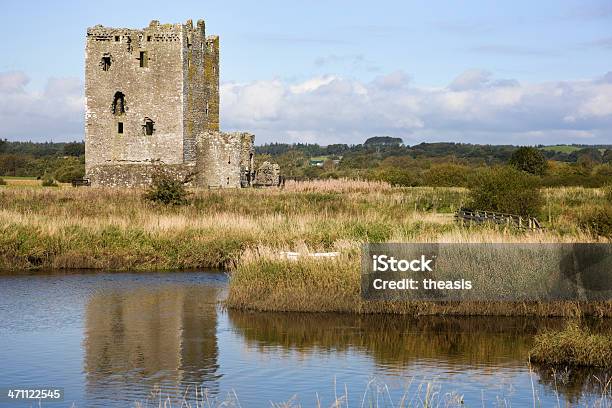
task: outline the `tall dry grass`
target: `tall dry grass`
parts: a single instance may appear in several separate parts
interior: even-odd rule
[[[491,315],[514,316],[569,317],[591,316],[602,317],[612,317],[612,301],[603,302],[553,301],[476,301],[472,300],[436,302],[426,301],[365,301],[361,295],[361,269],[360,246],[357,242],[341,241],[333,249],[342,252],[340,257],[328,259],[305,257],[294,260],[285,258],[273,249],[262,247],[248,250],[244,253],[231,276],[226,306],[240,310],[296,312],[386,313],[418,316],[423,315]],[[299,249],[303,252],[312,252],[312,249],[303,244]]]
[[[303,407],[326,408],[347,408],[351,406],[374,408],[392,407],[403,408],[446,408],[471,406],[466,404],[465,394],[460,390],[447,390],[436,380],[427,380],[407,377],[400,393],[393,387],[375,379],[368,381],[363,390],[356,391],[347,385],[332,382],[333,396],[326,398],[320,396],[318,391],[313,391],[314,401],[305,406],[299,401],[306,396],[296,394],[287,401],[279,402],[269,401],[270,408],[299,408]],[[239,408],[244,405],[235,389],[222,396],[217,396],[202,386],[191,387],[187,386],[178,397],[167,395],[159,388],[153,390],[150,397],[143,401],[135,401],[134,408],[171,408],[175,407],[198,408]],[[572,406],[606,408],[610,406],[612,399],[612,380],[599,385],[592,391],[593,397],[584,401],[574,401],[563,395]],[[533,375],[530,371],[531,385],[519,384],[512,387],[513,392],[509,395],[498,395],[495,399],[494,406],[513,406],[512,394],[531,395],[530,406],[542,406],[540,391],[533,384]],[[561,407],[561,397],[558,389],[553,389],[552,394],[556,396],[557,402],[554,406]],[[481,399],[483,407],[485,404],[483,393]],[[473,393],[478,390],[469,390]]]
[[[355,243],[392,241],[495,242],[521,241],[554,242],[595,241],[603,239],[577,228],[571,218],[572,213],[592,204],[594,195],[601,195],[587,189],[551,190],[552,221],[548,230],[540,234],[484,226],[467,228],[458,226],[453,222],[452,213],[465,202],[466,190],[451,188],[393,188],[386,184],[377,182],[336,181],[290,182],[285,189],[195,190],[188,206],[171,207],[153,204],[142,199],[143,191],[138,189],[68,188],[56,189],[3,187],[0,191],[0,268],[67,268],[156,269],[232,267],[247,249],[268,248],[272,251],[294,250],[304,245],[313,250],[321,251],[330,250],[345,242]]]
[[[529,355],[530,361],[538,363],[543,363],[557,365],[586,366],[603,367],[608,368],[612,367],[612,333],[591,333],[589,329],[581,325],[579,321],[570,321],[563,330],[547,330],[537,335],[534,340],[534,346]]]

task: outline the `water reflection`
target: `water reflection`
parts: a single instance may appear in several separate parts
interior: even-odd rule
[[[400,369],[420,361],[427,361],[427,365],[443,367],[450,372],[465,372],[477,368],[482,372],[494,375],[505,367],[528,371],[527,357],[535,334],[541,329],[561,329],[565,323],[560,319],[544,319],[505,317],[443,317],[425,316],[417,318],[377,315],[356,316],[345,314],[305,314],[261,313],[229,311],[229,319],[248,345],[263,353],[272,348],[305,354],[326,351],[354,351],[371,356],[378,366],[388,369],[395,367]],[[561,394],[562,398],[575,403],[583,394],[599,395],[611,374],[601,370],[577,369],[563,370],[540,366],[534,368],[534,380],[545,386],[546,391]],[[610,330],[609,325],[601,323],[592,326],[596,330]]]
[[[109,290],[95,294],[86,304],[85,317],[84,366],[86,377],[86,394],[90,401],[107,399],[112,388],[113,398],[127,401],[140,399],[143,388],[151,390],[159,386],[167,392],[174,389],[181,390],[196,384],[201,385],[214,394],[218,391],[219,369],[216,334],[217,318],[216,301],[220,292],[218,287],[173,285],[151,289]],[[139,390],[134,395],[130,395],[131,390]],[[116,395],[121,391],[128,395]]]
[[[315,406],[318,398],[328,407],[335,398],[334,384],[348,385],[350,406],[360,406],[366,385],[373,377],[390,387],[394,401],[400,401],[405,383],[412,376],[439,384],[447,392],[458,391],[465,395],[466,406],[494,405],[499,395],[518,406],[532,406],[532,388],[526,358],[534,333],[543,328],[561,328],[563,321],[507,318],[422,317],[415,319],[398,316],[357,316],[353,315],[256,313],[218,310],[217,303],[226,287],[226,275],[190,272],[131,274],[90,273],[0,276],[0,384],[40,385],[47,384],[66,388],[65,407],[117,407],[134,406],[136,402],[144,402],[153,390],[160,389],[179,407],[186,388],[199,384],[221,400],[235,391],[243,407],[270,406],[270,401],[281,402],[298,395],[302,406]],[[543,406],[557,406],[557,391],[562,404],[590,405],[602,392],[592,373],[605,383],[607,373],[576,370],[553,372],[546,367],[534,367],[533,381]],[[611,332],[612,319],[592,325],[594,331]],[[31,403],[17,404],[0,404],[4,406],[31,407]],[[148,406],[159,406],[151,398]]]

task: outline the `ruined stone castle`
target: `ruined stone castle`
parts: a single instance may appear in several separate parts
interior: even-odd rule
[[[98,25],[87,30],[85,69],[86,118],[85,123],[86,157],[86,177],[93,186],[138,186],[150,183],[152,173],[160,166],[175,177],[183,179],[188,175],[194,175],[192,185],[204,187],[238,187],[251,185],[255,175],[253,167],[254,135],[247,133],[224,133],[219,130],[219,36],[206,36],[204,20],[199,20],[195,27],[190,19],[184,24],[161,24],[154,20],[144,29],[111,28]]]

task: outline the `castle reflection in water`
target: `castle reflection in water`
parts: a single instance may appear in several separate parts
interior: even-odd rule
[[[90,401],[107,398],[110,388],[113,393],[131,391],[148,387],[152,390],[158,387],[169,391],[175,389],[182,390],[197,385],[207,389],[212,395],[218,391],[219,370],[216,329],[217,323],[216,302],[220,289],[212,287],[193,287],[176,285],[150,289],[145,288],[127,291],[117,290],[101,292],[90,297],[85,311],[84,367],[86,378],[86,392]],[[130,394],[116,397],[129,400]]]

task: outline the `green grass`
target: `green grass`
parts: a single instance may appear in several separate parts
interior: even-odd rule
[[[540,148],[541,150],[550,151],[569,154],[574,152],[588,147],[589,146],[585,146],[579,147],[581,146],[563,145],[552,145],[550,146],[544,146]],[[602,154],[604,153],[606,149],[605,148],[602,148],[598,149]]]
[[[550,146],[546,146],[539,148],[542,150],[557,152],[562,153],[566,153],[568,154],[581,149],[581,147],[574,146],[568,145],[554,145]]]

